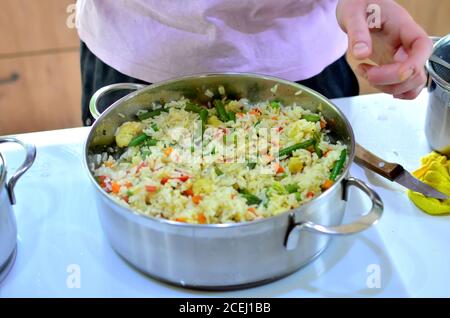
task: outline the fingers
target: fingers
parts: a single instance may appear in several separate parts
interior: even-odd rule
[[[413,75],[413,71],[407,68],[407,72],[400,73],[401,63],[394,63],[380,66],[375,66],[367,64],[361,64],[358,68],[362,76],[368,80],[370,84],[375,85],[390,85],[397,84],[409,79]]]
[[[360,71],[365,73],[364,75],[371,84],[379,86],[382,85],[394,85],[408,80],[418,74],[423,73],[424,66],[432,51],[432,42],[421,28],[410,18],[405,18],[399,28],[400,46],[396,51],[393,57],[393,63],[377,66],[371,66],[367,65],[363,66]]]
[[[341,1],[343,4],[338,5],[337,14],[338,20],[343,30],[348,34],[349,42],[349,48],[354,58],[359,60],[368,58],[372,53],[372,45],[370,33],[367,22],[367,16],[366,11],[367,5],[366,1],[356,0]]]
[[[399,84],[391,85],[373,85],[378,89],[386,93],[394,95],[395,98],[409,92],[413,91],[419,88],[422,89],[426,82],[426,77],[425,72],[421,72],[423,73],[418,73],[412,77],[408,80]]]
[[[420,94],[424,87],[424,85],[413,90],[397,96],[394,95],[395,98],[401,99],[410,100],[414,99]]]
[[[403,46],[407,48],[408,54],[408,58],[402,64],[399,69],[399,73],[402,74],[402,73],[417,72],[423,69],[425,63],[430,56],[432,52],[433,46],[432,42],[419,26],[415,24],[417,30],[412,30],[412,28],[400,33],[401,35]]]

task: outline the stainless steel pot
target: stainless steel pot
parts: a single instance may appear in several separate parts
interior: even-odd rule
[[[294,272],[320,255],[325,249],[333,236],[353,234],[365,230],[378,221],[382,214],[383,206],[379,196],[359,180],[348,177],[349,163],[335,185],[315,199],[299,208],[271,218],[247,223],[207,225],[193,225],[140,215],[116,203],[97,184],[89,168],[96,163],[90,161],[90,153],[98,146],[112,144],[117,127],[126,121],[133,120],[138,109],[151,108],[152,102],[176,100],[183,96],[191,98],[200,103],[205,103],[212,99],[203,93],[208,89],[216,94],[218,86],[223,85],[229,97],[247,97],[251,102],[277,98],[287,103],[297,102],[306,108],[314,110],[320,109],[327,120],[336,138],[345,142],[349,149],[350,164],[354,159],[355,143],[352,128],[340,110],[323,96],[301,85],[275,78],[251,74],[235,74],[227,73],[199,75],[181,78],[145,87],[133,84],[115,84],[99,90],[93,97],[91,103],[91,113],[97,119],[85,143],[85,164],[98,197],[97,203],[102,226],[114,250],[136,268],[155,278],[174,284],[193,288],[218,290],[248,287],[272,281]],[[351,186],[359,188],[371,199],[372,206],[369,212],[353,223],[341,225],[346,204],[346,195]],[[97,108],[97,103],[104,94],[119,89],[138,89],[112,105],[101,116]],[[276,86],[276,94],[270,90]]]
[[[425,126],[425,132],[428,142],[433,149],[443,154],[450,155],[450,71],[428,59],[426,64],[426,68],[428,72],[428,88],[429,96]],[[445,37],[436,40],[434,46],[433,55],[443,59],[445,62],[450,63],[450,34]]]
[[[7,182],[7,173],[6,162],[1,152],[0,153],[0,282],[5,278],[14,263],[16,252],[16,244],[17,228],[15,218],[12,207],[16,202],[14,191],[15,184],[24,173],[30,168],[34,161],[36,155],[36,151],[34,146],[26,144],[21,141],[14,138],[0,138],[0,143],[11,142],[17,143],[23,146],[26,151],[26,157],[24,162],[18,169],[12,177]]]

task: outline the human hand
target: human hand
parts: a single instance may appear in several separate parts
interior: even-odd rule
[[[357,72],[373,86],[386,93],[392,94],[395,98],[408,99],[413,99],[417,97],[426,83],[426,76],[424,66],[432,51],[432,42],[422,28],[416,23],[405,9],[392,0],[339,0],[336,15],[341,28],[349,35],[349,51],[356,60],[370,59],[377,64],[376,66],[365,63],[358,64]],[[369,28],[366,11],[369,4],[379,5],[380,19],[380,28]]]

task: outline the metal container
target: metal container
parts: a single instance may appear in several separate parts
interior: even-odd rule
[[[433,149],[443,154],[450,155],[450,70],[449,70],[428,59],[426,66],[429,75],[428,82],[428,88],[429,96],[428,105],[425,123],[425,132],[428,142]],[[438,40],[434,45],[433,56],[436,56],[450,64],[450,34]]]
[[[19,178],[30,168],[34,161],[36,155],[36,151],[34,146],[26,144],[14,138],[0,138],[0,143],[11,142],[20,144],[26,149],[26,157],[24,162],[18,169],[12,177],[7,182],[7,173],[6,162],[1,152],[0,153],[0,282],[6,277],[14,262],[16,254],[16,246],[17,228],[14,214],[12,206],[16,203],[14,192],[15,185]]]
[[[348,177],[349,167],[354,158],[355,144],[352,128],[340,110],[323,96],[301,85],[275,78],[251,74],[235,74],[228,73],[199,75],[181,78],[145,87],[132,84],[116,84],[101,89],[92,98],[91,111],[96,120],[85,144],[85,164],[97,195],[97,201],[102,227],[115,251],[136,268],[160,280],[189,288],[216,290],[243,288],[266,283],[291,274],[317,257],[324,251],[333,236],[352,234],[365,230],[378,221],[382,214],[383,205],[378,195],[370,189],[361,181]],[[208,89],[215,93],[220,85],[224,86],[229,97],[247,97],[251,102],[277,98],[289,104],[295,101],[307,109],[320,110],[328,122],[335,138],[347,143],[349,151],[349,162],[342,175],[332,187],[310,202],[298,208],[270,218],[247,223],[194,225],[154,218],[139,214],[115,202],[96,182],[90,169],[95,163],[90,161],[90,153],[100,145],[107,145],[113,142],[115,129],[125,121],[134,120],[137,110],[144,108],[151,109],[152,102],[176,100],[184,96],[203,104],[212,99],[203,93]],[[346,195],[351,186],[361,189],[373,202],[369,212],[350,224],[341,225],[346,205]],[[96,106],[99,99],[107,93],[119,89],[139,89],[116,102],[100,115]]]

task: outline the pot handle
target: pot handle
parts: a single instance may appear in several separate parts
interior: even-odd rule
[[[95,92],[90,100],[89,107],[91,114],[95,120],[99,118],[102,112],[98,110],[98,104],[100,99],[107,94],[115,91],[124,90],[138,90],[143,88],[147,86],[147,85],[132,83],[120,83],[116,84],[112,84],[104,87]]]
[[[17,182],[20,178],[32,165],[35,159],[36,155],[36,149],[34,145],[28,144],[21,141],[17,139],[12,137],[6,138],[0,138],[0,143],[11,142],[19,144],[26,150],[26,156],[25,160],[21,166],[17,170],[7,183],[7,189],[10,201],[13,206],[16,202],[14,191],[14,188]],[[0,156],[3,162],[5,161],[0,152]]]
[[[315,233],[330,235],[348,235],[357,233],[365,230],[376,223],[381,218],[383,210],[383,204],[378,194],[371,189],[361,180],[354,178],[349,178],[343,181],[344,200],[347,200],[348,192],[349,187],[354,186],[362,190],[367,195],[368,195],[372,202],[372,207],[370,211],[352,223],[336,226],[325,226],[313,223],[314,222],[307,222],[293,223],[286,237],[285,245],[287,250],[292,250],[296,248],[301,231],[304,230]]]

